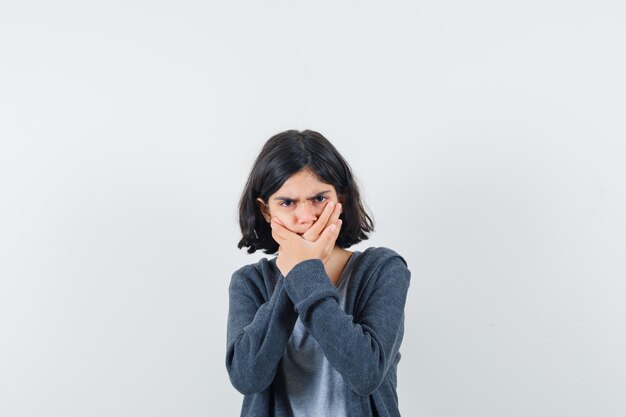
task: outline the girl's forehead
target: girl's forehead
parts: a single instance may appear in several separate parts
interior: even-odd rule
[[[333,185],[323,182],[313,173],[308,170],[304,170],[296,173],[289,177],[277,191],[276,194],[290,194],[294,196],[304,196],[308,197],[312,195],[326,191],[335,191]]]

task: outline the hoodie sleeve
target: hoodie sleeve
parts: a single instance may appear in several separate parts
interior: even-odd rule
[[[357,321],[350,315],[344,312],[338,303],[338,290],[329,279],[320,260],[309,260],[301,262],[292,269],[285,279],[285,289],[293,302],[302,322],[318,343],[330,363],[343,377],[350,389],[360,395],[366,396],[374,392],[383,381],[399,350],[403,334],[404,310],[410,279],[410,273],[403,258],[398,255],[386,259],[368,278],[368,286],[372,286]]]
[[[293,303],[287,295],[284,286],[284,277],[280,277],[268,301],[265,301],[261,290],[254,285],[254,267],[244,267],[233,274],[229,288],[229,308],[227,330],[227,343],[226,366],[232,385],[244,395],[260,392],[268,388],[274,378],[281,358],[298,316],[294,309]]]

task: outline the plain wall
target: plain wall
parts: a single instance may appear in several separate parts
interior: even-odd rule
[[[318,130],[333,142],[353,167],[378,228],[369,241],[355,247],[388,246],[405,256],[412,272],[398,389],[404,417],[624,416],[626,380],[626,185],[626,45],[625,6],[620,1],[269,1],[124,1],[2,2],[0,12],[0,417],[236,416],[243,397],[231,387],[224,365],[229,281],[233,270],[260,258],[238,250],[237,202],[252,162],[267,137],[288,128]]]

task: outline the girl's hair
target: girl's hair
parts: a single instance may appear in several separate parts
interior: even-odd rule
[[[278,249],[278,245],[271,235],[271,229],[261,212],[256,200],[259,196],[265,202],[294,174],[306,168],[310,170],[323,182],[333,185],[342,203],[342,213],[340,217],[343,221],[340,233],[335,244],[342,248],[347,248],[368,238],[368,233],[374,230],[372,219],[363,207],[358,187],[348,164],[333,145],[320,133],[309,130],[287,130],[273,136],[266,142],[254,163],[239,202],[239,220],[242,236],[237,248],[247,247],[249,254],[261,249],[267,254],[274,254]]]

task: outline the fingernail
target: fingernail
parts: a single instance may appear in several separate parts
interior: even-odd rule
[[[330,231],[333,232],[335,231],[336,227],[334,224],[330,226]]]

